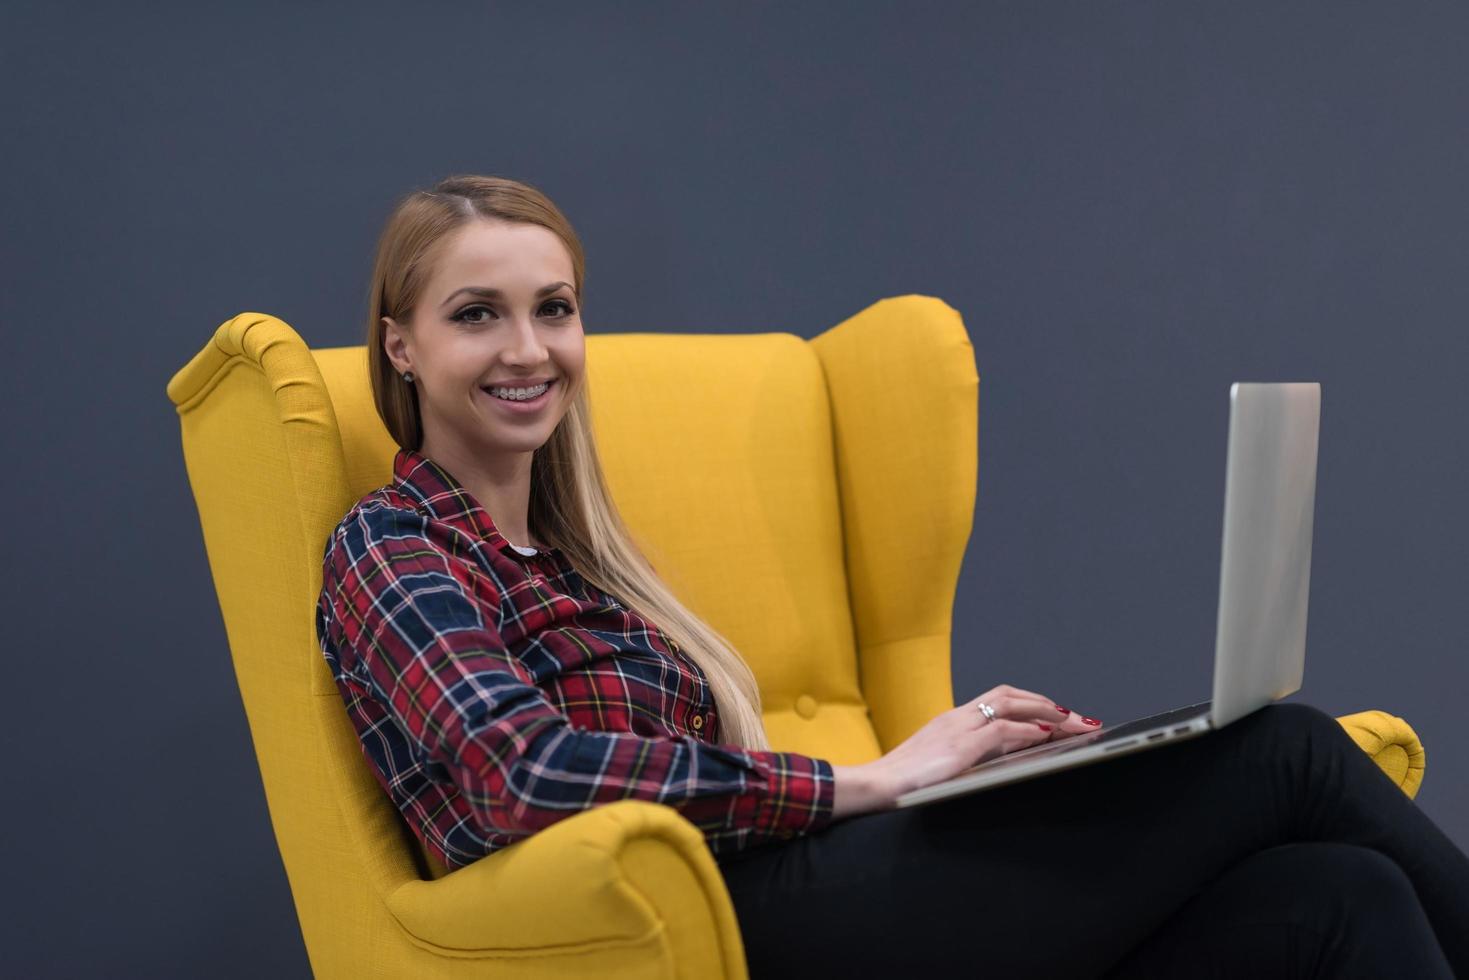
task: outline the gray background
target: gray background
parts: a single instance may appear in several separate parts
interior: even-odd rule
[[[1469,750],[1459,732],[1465,686],[1463,455],[1466,270],[1466,10],[1450,4],[1021,3],[633,5],[259,4],[212,11],[193,5],[7,5],[0,26],[5,131],[3,236],[8,498],[5,868],[10,894],[3,944],[15,975],[304,975],[309,971],[239,701],[165,383],[227,317],[251,309],[281,316],[316,347],[359,343],[370,247],[397,196],[455,171],[504,174],[541,186],[572,218],[589,252],[585,321],[590,331],[788,331],[811,337],[882,297],[913,292],[940,296],[964,314],[981,373],[980,498],[956,606],[954,684],[960,698],[1009,681],[1113,722],[1207,696],[1216,606],[1228,385],[1235,380],[1319,380],[1323,400],[1307,675],[1300,699],[1337,715],[1377,707],[1409,719],[1427,746],[1430,767],[1418,803],[1462,846],[1469,846]]]

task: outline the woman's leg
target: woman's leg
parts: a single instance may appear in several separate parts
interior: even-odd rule
[[[1469,859],[1392,783],[1329,715],[1305,703],[1276,703],[1203,737],[917,808],[866,814],[834,823],[814,834],[724,857],[719,861],[739,918],[753,978],[806,971],[931,969],[979,975],[1005,969],[1037,976],[1095,977],[1118,964],[1209,884],[1258,851],[1298,841],[1339,842],[1371,848],[1394,860],[1411,882],[1448,961],[1469,977]]]
[[[1350,844],[1312,842],[1287,844],[1265,849],[1243,860],[1205,888],[1107,975],[1107,980],[1166,980],[1181,977],[1220,980],[1278,978],[1412,977],[1453,979],[1454,975],[1408,877],[1396,863],[1378,851]]]

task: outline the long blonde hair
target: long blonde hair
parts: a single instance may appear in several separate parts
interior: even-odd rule
[[[771,750],[760,710],[761,698],[753,671],[727,640],[683,605],[661,579],[634,540],[613,502],[593,437],[585,375],[564,416],[544,445],[533,453],[528,520],[533,535],[561,551],[584,578],[649,620],[706,674],[718,715],[720,742],[757,750]],[[539,190],[511,179],[491,176],[462,175],[446,178],[427,191],[413,191],[398,202],[379,238],[368,300],[367,347],[371,383],[377,411],[400,448],[417,451],[423,443],[416,389],[398,374],[384,352],[384,316],[411,329],[411,314],[432,272],[441,245],[453,231],[478,218],[537,224],[559,236],[572,258],[575,294],[580,307],[584,277],[584,252],[575,231],[559,209]]]

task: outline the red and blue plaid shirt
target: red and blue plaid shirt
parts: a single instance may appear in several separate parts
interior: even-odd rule
[[[835,786],[830,762],[796,753],[757,751],[717,743],[718,722],[706,676],[657,627],[583,579],[557,548],[523,556],[498,532],[484,508],[446,470],[421,453],[401,449],[394,458],[394,481],[358,500],[333,532],[325,548],[322,592],[315,617],[320,643],[372,771],[418,838],[450,868],[461,867],[587,808],[630,797],[670,805],[703,831],[712,853],[722,854],[820,829],[832,819]]]

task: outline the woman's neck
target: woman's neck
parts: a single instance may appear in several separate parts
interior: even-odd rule
[[[445,469],[481,505],[500,534],[513,544],[528,547],[543,547],[531,536],[528,519],[532,453],[522,453],[491,458],[479,458],[448,450],[436,450],[426,444],[420,452]]]

